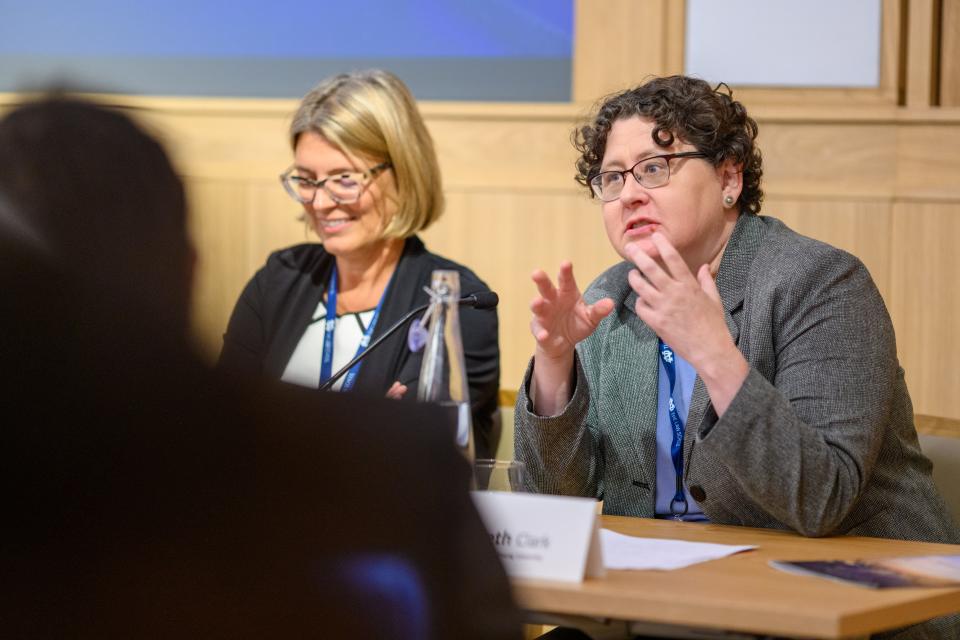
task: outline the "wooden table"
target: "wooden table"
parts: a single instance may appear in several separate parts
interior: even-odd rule
[[[606,577],[575,584],[514,579],[515,597],[522,608],[530,612],[629,621],[782,636],[820,638],[857,637],[918,622],[960,610],[960,588],[904,588],[877,590],[834,582],[826,579],[788,574],[768,566],[770,560],[852,559],[904,555],[960,554],[960,545],[921,543],[861,537],[806,538],[786,532],[730,526],[608,516],[602,516],[602,527],[633,536],[758,546],[755,550],[673,571],[608,571]]]

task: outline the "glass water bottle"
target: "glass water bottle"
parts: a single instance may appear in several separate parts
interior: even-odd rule
[[[456,424],[456,444],[467,459],[472,463],[475,457],[469,392],[459,319],[459,303],[460,293],[459,272],[450,270],[436,270],[432,272],[431,292],[431,306],[427,313],[429,320],[428,338],[425,345],[418,386],[418,400],[437,403],[450,409],[452,418]]]

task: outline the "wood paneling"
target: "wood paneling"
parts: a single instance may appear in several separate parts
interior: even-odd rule
[[[939,437],[960,438],[960,420],[929,416],[917,414],[915,417],[915,422],[918,433]]]
[[[464,189],[488,191],[532,191],[555,190],[569,192],[574,188],[573,177],[576,154],[569,141],[573,119],[550,121],[501,120],[497,121],[482,119],[467,121],[428,117],[427,122],[434,140],[443,171],[444,184],[449,189]]]
[[[260,111],[256,109],[238,113],[221,112],[215,105],[207,112],[173,108],[160,114],[153,111],[137,111],[135,115],[158,133],[166,143],[177,165],[188,175],[207,178],[226,178],[234,180],[261,180],[269,176],[277,176],[290,164],[291,155],[286,135],[290,117],[297,104],[291,101],[285,111]]]
[[[897,177],[896,192],[900,198],[955,201],[960,200],[960,117],[952,122],[911,124],[900,127],[897,132],[897,153],[896,157]]]
[[[891,244],[891,284],[890,305],[898,339],[898,350],[917,413],[956,419],[960,418],[960,338],[957,330],[960,313],[960,290],[957,285],[960,263],[958,244],[960,237],[960,202],[945,203],[895,203],[892,215]]]
[[[771,194],[835,198],[840,197],[870,200],[891,197],[895,186],[896,165],[893,161],[897,143],[896,129],[892,125],[867,123],[767,122],[761,118],[759,142],[764,158],[764,189]]]
[[[960,0],[941,0],[942,4],[941,26],[940,85],[940,106],[960,107]]]
[[[925,107],[933,104],[936,93],[935,70],[935,48],[937,43],[936,32],[938,18],[935,14],[935,0],[910,0],[908,14],[908,26],[906,90],[906,104],[910,107]]]
[[[907,19],[906,13],[905,0],[882,0],[881,15],[882,24],[881,39],[881,46],[880,93],[885,97],[884,102],[896,105],[903,104],[904,100],[902,95],[905,90],[906,78],[906,62],[904,53],[907,37],[906,23]]]
[[[278,248],[308,240],[304,223],[298,221],[299,207],[286,196],[276,181],[244,180],[229,178],[210,178],[187,176],[186,184],[191,212],[191,229],[193,240],[198,249],[198,260],[195,275],[194,326],[202,351],[212,359],[219,353],[222,335],[231,312],[242,289],[254,273],[263,265],[268,254]]]
[[[572,95],[574,101],[591,103],[602,96],[641,82],[645,77],[680,71],[674,68],[677,62],[676,43],[664,35],[675,34],[677,26],[677,8],[671,10],[668,5],[679,1],[675,0],[576,0]]]

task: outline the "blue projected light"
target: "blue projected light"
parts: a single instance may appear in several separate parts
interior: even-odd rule
[[[326,74],[373,66],[388,68],[409,83],[417,96],[436,99],[569,100],[573,18],[572,0],[482,0],[411,1],[367,0],[307,4],[290,0],[239,0],[229,5],[208,0],[128,3],[118,0],[52,1],[29,3],[0,0],[0,90],[13,90],[56,79],[106,90],[175,94],[278,96],[299,97]]]

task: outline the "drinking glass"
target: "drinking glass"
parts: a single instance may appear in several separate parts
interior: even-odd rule
[[[475,490],[483,491],[528,492],[526,468],[524,462],[509,460],[477,459],[474,463],[474,470]]]

